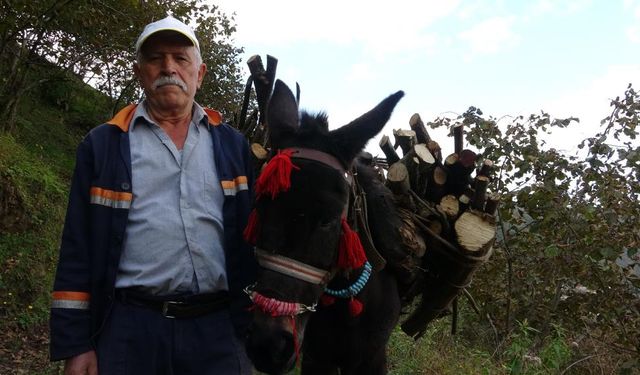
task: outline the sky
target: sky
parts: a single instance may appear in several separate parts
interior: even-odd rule
[[[473,105],[492,117],[527,115],[543,110],[556,118],[577,117],[581,120],[567,129],[555,132],[549,140],[549,145],[573,154],[579,141],[596,132],[602,119],[611,113],[610,99],[623,95],[629,82],[640,90],[640,0],[386,0],[328,0],[311,2],[296,0],[249,1],[233,0],[214,0],[216,5],[235,20],[237,31],[233,37],[236,45],[244,48],[243,64],[253,55],[260,55],[265,63],[267,54],[278,59],[277,77],[294,89],[296,82],[301,86],[300,107],[311,112],[325,111],[328,115],[331,129],[342,126],[370,109],[387,96],[401,89],[406,93],[396,108],[389,122],[367,149],[375,155],[382,155],[376,143],[382,133],[391,136],[393,129],[409,129],[408,121],[412,114],[418,113],[425,122],[440,116],[457,116]],[[442,145],[447,142],[437,133],[434,138]]]

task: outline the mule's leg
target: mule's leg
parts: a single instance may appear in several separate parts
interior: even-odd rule
[[[348,368],[343,368],[340,374],[343,375],[386,375],[388,371],[387,370],[387,360],[386,351],[384,347],[379,351],[372,353],[370,357],[367,357],[367,360],[361,362],[354,367]]]
[[[337,366],[334,364],[328,363],[328,361],[314,361],[308,354],[307,356],[303,355],[302,359],[301,368],[301,375],[339,375],[340,373]]]

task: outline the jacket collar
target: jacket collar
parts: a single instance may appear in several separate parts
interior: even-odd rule
[[[107,124],[115,126],[119,128],[124,132],[128,132],[131,121],[137,108],[137,104],[129,104],[118,112],[111,120],[107,121]],[[222,115],[218,111],[207,108],[203,108],[208,118],[209,124],[213,126],[219,126],[222,122]]]

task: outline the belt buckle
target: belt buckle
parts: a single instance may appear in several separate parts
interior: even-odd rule
[[[169,310],[171,306],[175,306],[184,305],[184,302],[176,301],[164,301],[162,305],[162,315],[167,318],[172,319],[176,319],[175,315],[169,313]]]

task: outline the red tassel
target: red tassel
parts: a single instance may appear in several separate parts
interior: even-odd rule
[[[259,222],[257,212],[255,207],[251,212],[248,218],[248,222],[243,232],[243,236],[246,242],[252,245],[256,244],[258,234]]]
[[[363,306],[362,302],[357,299],[353,298],[349,301],[349,312],[350,316],[355,317],[359,316],[363,310]]]
[[[292,169],[299,170],[299,167],[295,166],[291,161],[291,156],[294,150],[285,150],[280,152],[268,162],[260,174],[256,182],[256,190],[257,198],[261,197],[264,194],[270,195],[272,200],[282,191],[287,191],[290,187],[291,182],[290,177]]]
[[[359,237],[357,233],[350,228],[344,216],[342,219],[342,234],[339,245],[338,266],[343,269],[355,269],[363,266],[366,261],[366,256]]]
[[[335,302],[335,297],[332,296],[327,294],[323,294],[320,298],[320,302],[322,306],[329,306],[334,304]]]

